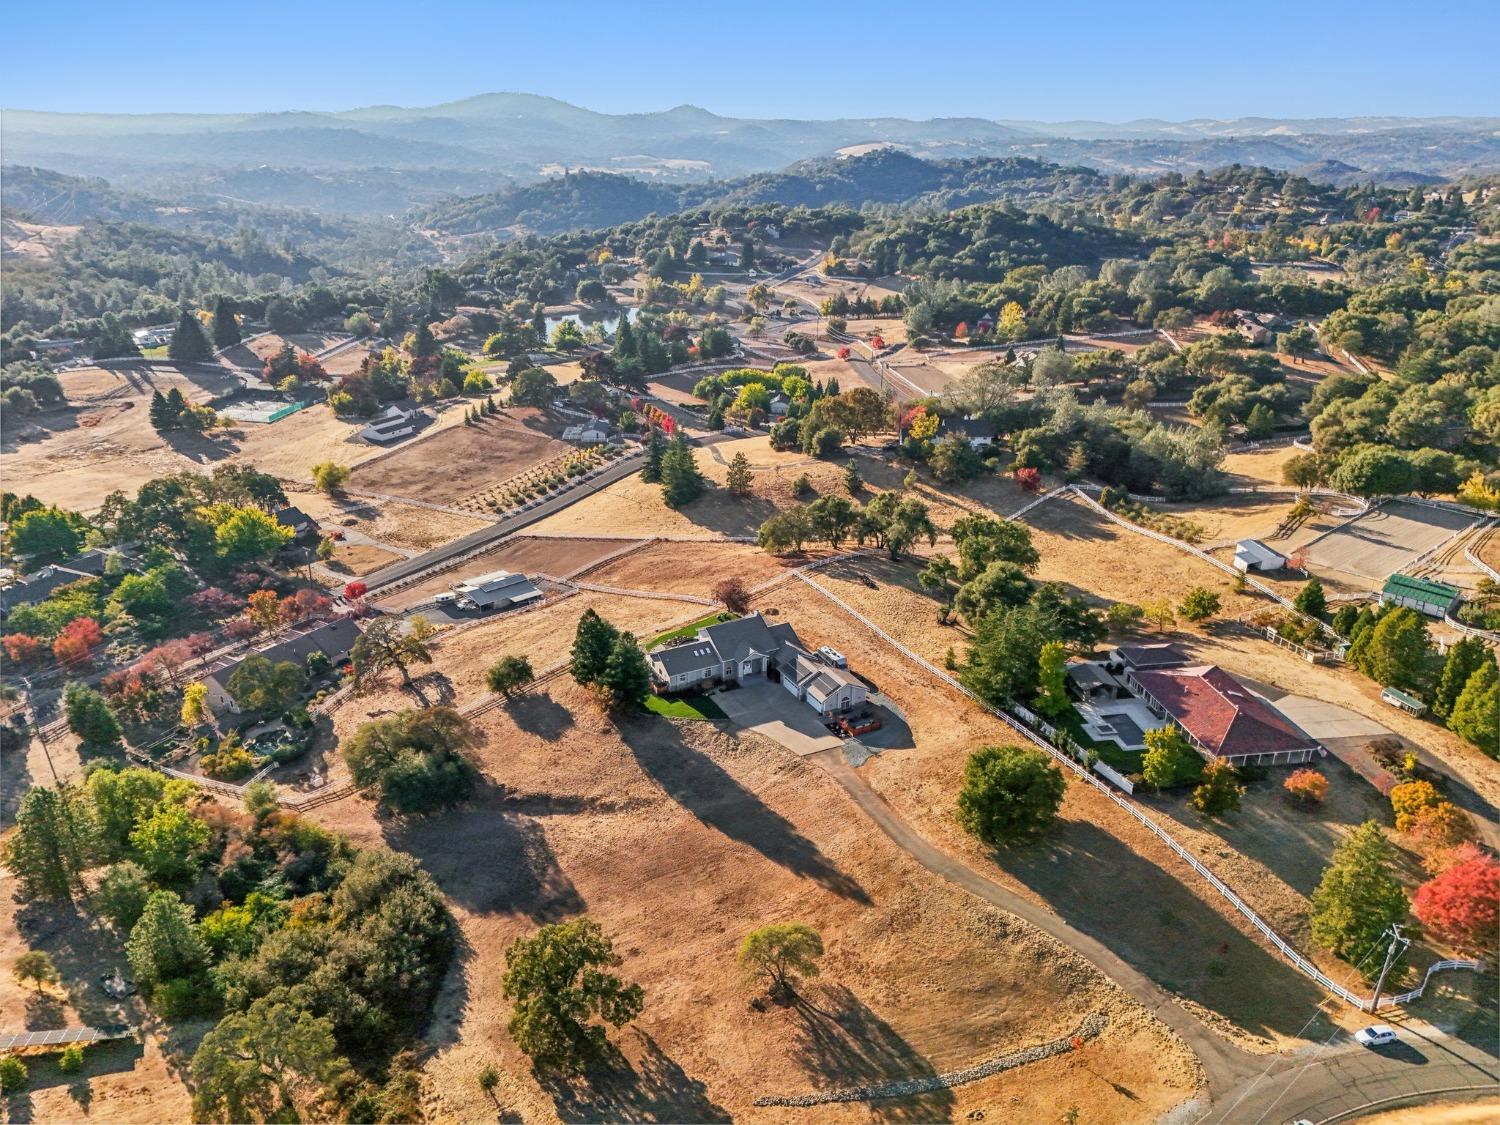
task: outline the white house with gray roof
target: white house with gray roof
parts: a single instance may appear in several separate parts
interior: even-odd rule
[[[700,628],[694,637],[659,646],[646,654],[658,691],[679,692],[711,682],[743,683],[765,678],[781,683],[786,691],[827,717],[863,704],[869,692],[864,682],[846,669],[838,667],[803,646],[790,623],[770,624],[757,612],[735,620]]]

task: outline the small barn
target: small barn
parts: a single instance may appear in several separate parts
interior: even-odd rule
[[[1388,578],[1381,592],[1382,605],[1395,605],[1413,609],[1432,617],[1441,618],[1451,613],[1457,606],[1461,597],[1459,588],[1443,583],[1398,573]]]
[[[1288,559],[1259,540],[1253,539],[1246,539],[1236,542],[1233,563],[1234,567],[1243,573],[1251,571],[1266,572],[1282,569],[1287,565]]]

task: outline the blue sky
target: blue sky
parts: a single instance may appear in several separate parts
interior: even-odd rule
[[[608,112],[646,111],[690,102],[732,116],[972,116],[1053,120],[1259,116],[1500,114],[1500,3],[1491,0],[1397,4],[1389,0],[1241,0],[1235,4],[1048,0],[935,3],[827,0],[676,3],[516,3],[473,0],[256,3],[14,0],[0,20],[9,47],[0,75],[0,106],[36,109],[127,112],[337,109],[373,104],[427,105],[494,90],[540,93]]]

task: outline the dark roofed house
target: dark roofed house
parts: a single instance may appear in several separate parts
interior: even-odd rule
[[[42,602],[58,589],[72,583],[97,577],[91,574],[59,565],[46,566],[0,590],[0,615],[7,614],[19,606],[36,604]]]
[[[801,643],[790,623],[769,625],[758,612],[700,629],[695,637],[655,648],[646,655],[658,690],[675,693],[709,682],[743,683],[764,677],[781,683],[786,691],[827,717],[866,702],[868,690],[863,681],[845,669],[837,667],[819,654],[809,652]]]
[[[1271,705],[1214,664],[1130,670],[1128,682],[1154,712],[1168,717],[1181,729],[1190,743],[1209,760],[1223,759],[1235,763],[1282,764],[1304,762],[1324,752],[1323,748]]]
[[[949,416],[942,419],[939,433],[942,438],[954,433],[966,440],[973,449],[979,450],[990,446],[996,439],[995,427],[987,420],[980,418]]]
[[[1185,651],[1173,642],[1155,642],[1142,644],[1124,644],[1113,649],[1110,654],[1112,663],[1125,665],[1137,669],[1148,669],[1177,666],[1187,663],[1188,657]]]
[[[299,538],[304,535],[317,530],[317,524],[312,518],[295,506],[287,506],[276,511],[273,516],[279,524],[292,530],[295,535]]]
[[[241,710],[228,688],[229,679],[249,655],[261,655],[274,664],[289,662],[304,668],[309,657],[318,652],[336,664],[348,656],[361,631],[355,620],[349,617],[338,617],[292,633],[250,654],[222,659],[209,669],[201,681],[207,689],[207,702],[216,713],[237,713]]]

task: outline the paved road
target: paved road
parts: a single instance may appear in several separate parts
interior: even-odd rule
[[[1428,1101],[1448,1091],[1482,1085],[1500,1093],[1493,1015],[1481,1016],[1454,1035],[1384,1017],[1401,1028],[1402,1044],[1379,1051],[1364,1050],[1340,1031],[1328,1045],[1309,1047],[1287,1055],[1257,1056],[1233,1046],[1184,1008],[1173,996],[1097,940],[932,844],[915,830],[845,762],[841,750],[827,750],[809,756],[841,784],[864,813],[904,851],[930,872],[1037,927],[1087,959],[1187,1042],[1205,1069],[1209,1106],[1188,1107],[1187,1116],[1172,1115],[1175,1121],[1220,1125],[1263,1122],[1272,1125],[1303,1119],[1321,1123],[1353,1108],[1392,1098]]]
[[[843,785],[863,812],[899,847],[928,870],[981,899],[1015,915],[1085,957],[1184,1040],[1204,1064],[1211,1096],[1219,1097],[1241,1083],[1250,1081],[1258,1072],[1257,1057],[1227,1043],[1175,1001],[1173,996],[1095,939],[1074,928],[1058,916],[1005,887],[943,851],[918,833],[842,759],[842,750],[830,750],[809,756]]]

